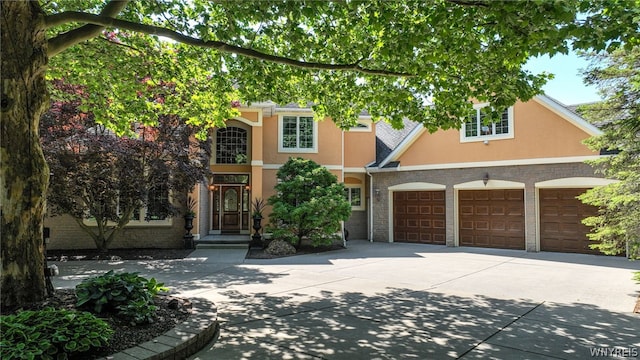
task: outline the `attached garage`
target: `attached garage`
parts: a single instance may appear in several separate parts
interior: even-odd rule
[[[460,190],[458,194],[459,202],[459,246],[467,246],[512,249],[525,249],[525,224],[524,201],[524,189],[493,189],[491,190]]]
[[[444,245],[446,241],[445,216],[445,191],[397,191],[393,193],[393,237],[395,242],[407,242],[416,243],[439,244]]]
[[[588,239],[586,234],[590,232],[590,228],[581,223],[583,219],[597,214],[597,208],[589,205],[584,204],[579,200],[576,197],[584,193],[587,189],[581,188],[568,188],[556,189],[546,188],[539,190],[540,226],[540,251],[548,251],[574,253],[601,254],[596,250],[589,249],[589,245],[594,243]]]

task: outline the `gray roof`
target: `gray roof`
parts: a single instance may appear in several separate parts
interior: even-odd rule
[[[414,128],[419,125],[418,123],[408,119],[404,119],[403,122],[404,127],[401,129],[395,129],[388,123],[384,121],[379,121],[376,125],[376,162],[370,166],[376,167],[403,141]]]

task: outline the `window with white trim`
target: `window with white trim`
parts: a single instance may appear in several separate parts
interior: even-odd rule
[[[287,115],[279,117],[279,151],[284,152],[317,152],[317,123],[314,121],[313,116],[302,116]]]
[[[147,205],[133,210],[129,223],[124,227],[135,227],[152,226],[156,225],[165,226],[172,224],[172,219],[167,210],[169,199],[169,191],[165,184],[160,184],[151,188],[147,194],[148,200]],[[115,198],[115,203],[110,205],[115,206],[115,211],[118,216],[122,216],[123,209],[120,203],[120,198]],[[97,226],[95,217],[88,217],[82,220],[87,226]]]
[[[476,104],[472,113],[467,118],[461,129],[461,141],[464,142],[489,140],[490,139],[498,139],[513,138],[513,107],[509,107],[502,112],[500,118],[497,122],[489,123],[483,123],[486,117],[486,113],[485,109],[488,109],[489,104]]]
[[[247,147],[248,139],[247,130],[237,127],[228,127],[219,129],[216,132],[216,164],[243,164],[247,163]]]
[[[352,210],[364,210],[365,208],[363,187],[360,185],[349,185],[345,184],[345,197],[350,204],[351,204]]]
[[[371,132],[372,128],[372,121],[367,119],[359,119],[355,125],[349,128],[349,132]]]

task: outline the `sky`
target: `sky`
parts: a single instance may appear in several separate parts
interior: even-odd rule
[[[549,81],[543,88],[545,94],[567,105],[571,105],[591,102],[601,100],[596,88],[591,86],[589,87],[583,83],[583,78],[580,74],[580,69],[588,67],[588,61],[578,56],[573,52],[568,55],[557,55],[551,58],[544,56],[529,60],[524,68],[536,74],[546,71],[555,75],[554,79]]]

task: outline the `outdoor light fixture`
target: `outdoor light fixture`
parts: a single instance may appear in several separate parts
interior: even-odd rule
[[[489,180],[489,176],[488,172],[486,173],[485,174],[482,180],[485,186],[486,186]]]
[[[250,185],[246,184],[248,185],[245,185],[245,189],[246,191],[250,191],[251,189]]]
[[[208,189],[211,191],[215,191],[216,190],[216,186],[212,183],[208,185]]]
[[[376,188],[375,190],[374,188],[375,196],[376,200],[379,201],[380,201],[380,189]]]

